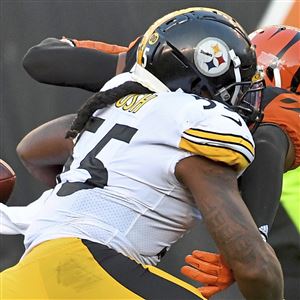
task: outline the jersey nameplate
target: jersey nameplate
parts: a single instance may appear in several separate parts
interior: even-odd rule
[[[144,95],[130,94],[118,100],[115,104],[115,105],[117,108],[121,108],[125,111],[131,112],[134,113],[138,112],[141,108],[142,107],[151,100],[157,97],[157,95],[155,94],[148,94]]]

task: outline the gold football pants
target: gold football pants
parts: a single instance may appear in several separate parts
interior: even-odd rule
[[[143,266],[107,247],[100,244],[74,238],[62,238],[45,242],[35,247],[15,266],[6,270],[0,274],[0,299],[116,299],[204,299],[196,288],[152,266]]]

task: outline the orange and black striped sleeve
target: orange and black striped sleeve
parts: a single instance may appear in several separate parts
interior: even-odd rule
[[[71,41],[75,44],[76,47],[87,48],[88,48],[92,49],[111,54],[118,54],[129,51],[136,43],[139,39],[139,37],[138,37],[127,46],[121,46],[119,45],[106,43],[101,41],[83,40],[72,39]]]
[[[278,126],[288,135],[294,146],[295,152],[295,159],[292,167],[295,168],[300,165],[300,95],[295,94],[279,88],[269,87],[264,90],[264,104],[263,102],[264,114],[263,123],[270,123]]]
[[[68,43],[56,38],[47,38],[37,45],[30,48],[25,55],[23,59],[23,67],[32,78],[40,82],[55,85],[81,88],[90,91],[95,92],[99,91],[106,82],[118,73],[130,70],[135,62],[135,54],[139,39],[134,40],[128,47],[108,44],[103,42],[68,40],[73,42],[77,47],[72,46],[72,42]],[[121,64],[119,59],[122,54],[125,54]]]

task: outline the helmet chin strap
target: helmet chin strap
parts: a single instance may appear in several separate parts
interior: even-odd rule
[[[237,99],[240,89],[240,85],[235,85],[234,91],[232,97],[230,97],[230,95],[228,91],[228,86],[227,87],[223,87],[216,92],[215,96],[220,96],[223,101],[229,103],[230,101],[231,105],[235,105],[237,101]],[[241,77],[240,68],[239,68],[241,64],[240,58],[236,55],[234,50],[232,48],[229,52],[229,55],[233,63],[234,68],[235,82],[236,83],[240,83],[241,81]],[[230,88],[233,84],[229,85]]]
[[[241,77],[240,68],[239,68],[241,64],[240,58],[236,55],[234,50],[232,48],[229,52],[229,54],[234,66],[234,70],[235,78],[236,83],[241,82]],[[233,95],[231,99],[231,104],[234,105],[236,104],[237,97],[239,93],[240,89],[240,85],[236,85],[235,88]]]

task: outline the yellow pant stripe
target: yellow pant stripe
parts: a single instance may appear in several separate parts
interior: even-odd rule
[[[180,279],[175,277],[168,273],[154,266],[148,265],[144,267],[146,268],[152,273],[169,281],[173,282],[178,285],[188,290],[199,297],[200,299],[207,300],[207,299],[202,296],[199,290],[195,287]]]

